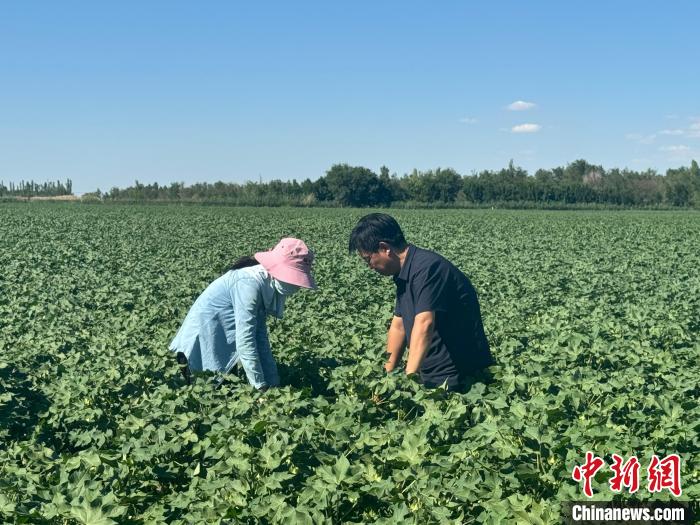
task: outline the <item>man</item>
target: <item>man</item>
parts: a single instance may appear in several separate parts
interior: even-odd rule
[[[421,382],[428,387],[435,387],[446,383],[448,390],[463,391],[485,367],[494,363],[484,331],[476,292],[467,277],[450,262],[437,253],[408,244],[399,225],[392,216],[381,213],[374,213],[362,217],[350,235],[349,251],[358,253],[371,269],[382,275],[392,276],[396,287],[396,300],[393,318],[387,336],[388,360],[384,366],[388,373],[397,367],[407,346],[409,351],[405,372],[409,374],[420,373]]]

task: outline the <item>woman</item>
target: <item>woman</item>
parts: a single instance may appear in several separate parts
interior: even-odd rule
[[[284,238],[271,250],[240,259],[223,275],[211,283],[196,300],[169,347],[177,356],[186,380],[190,382],[190,371],[208,370],[226,373],[240,362],[251,385],[263,391],[280,383],[276,364],[270,349],[265,318],[269,315],[282,318],[286,298],[301,288],[315,289],[316,285],[311,272],[314,255],[302,240],[291,238]]]

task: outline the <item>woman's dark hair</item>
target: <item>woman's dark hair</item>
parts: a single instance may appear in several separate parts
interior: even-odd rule
[[[240,258],[231,265],[229,267],[225,268],[224,273],[233,270],[254,266],[260,264],[253,256],[245,256]]]
[[[396,220],[388,214],[380,213],[372,213],[361,218],[351,233],[349,241],[349,252],[361,251],[369,253],[375,253],[379,248],[379,243],[384,242],[388,244],[393,248],[401,250],[406,247],[407,244],[402,231]]]

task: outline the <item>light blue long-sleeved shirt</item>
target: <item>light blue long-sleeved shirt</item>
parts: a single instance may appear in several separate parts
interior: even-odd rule
[[[271,278],[261,265],[230,271],[213,281],[195,301],[169,347],[172,352],[182,352],[187,358],[190,369],[194,371],[205,370],[227,372],[240,361],[250,382],[255,388],[279,385],[279,378],[276,364],[271,352],[266,323],[266,315],[282,316],[285,298],[275,291]]]

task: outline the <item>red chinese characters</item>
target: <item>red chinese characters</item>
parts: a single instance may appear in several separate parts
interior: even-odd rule
[[[603,459],[595,456],[590,451],[586,453],[586,460],[585,464],[581,466],[577,466],[573,469],[572,476],[575,481],[580,482],[583,478],[584,482],[584,493],[588,498],[593,497],[593,494],[591,484],[591,480],[599,470],[603,467],[605,463]]]
[[[676,498],[682,494],[680,477],[681,469],[680,458],[678,454],[672,454],[661,459],[657,455],[653,455],[647,469],[648,477],[647,489],[651,493],[658,493],[667,488]],[[612,454],[613,463],[609,466],[614,475],[607,481],[611,492],[619,493],[626,487],[631,495],[640,489],[640,472],[641,466],[636,456],[632,456],[626,462],[620,455]],[[606,465],[604,460],[588,450],[584,464],[575,466],[572,472],[572,478],[578,482],[583,481],[583,492],[588,498],[593,497],[592,480],[598,471]]]
[[[664,489],[668,489],[675,497],[679,497],[682,492],[680,480],[680,457],[676,454],[672,454],[660,460],[657,455],[653,455],[648,470],[648,489],[650,493],[660,492]]]
[[[631,457],[628,461],[623,464],[623,458],[616,454],[612,454],[613,462],[610,469],[614,472],[614,476],[609,481],[609,485],[612,492],[621,492],[623,486],[628,488],[630,493],[635,493],[639,488],[639,478],[640,464],[636,456]]]

